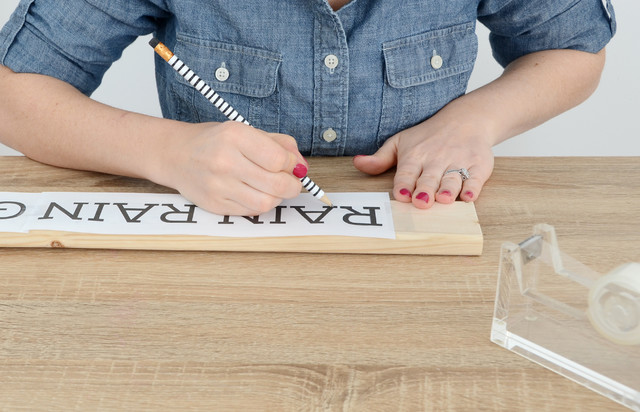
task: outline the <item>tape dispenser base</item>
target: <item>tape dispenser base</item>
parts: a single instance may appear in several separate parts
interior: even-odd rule
[[[640,411],[640,263],[627,263],[602,276],[559,250],[554,227],[544,224],[534,226],[532,236],[517,244],[507,242],[502,245],[491,337],[492,342],[577,382],[633,410]]]

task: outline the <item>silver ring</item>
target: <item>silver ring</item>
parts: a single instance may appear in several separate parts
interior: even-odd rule
[[[443,175],[443,176],[449,173],[458,173],[463,181],[464,181],[470,178],[470,176],[469,171],[465,168],[461,168],[459,169],[451,169],[446,171]]]

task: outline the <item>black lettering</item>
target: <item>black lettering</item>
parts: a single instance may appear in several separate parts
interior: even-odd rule
[[[264,224],[264,222],[259,220],[261,216],[257,215],[259,216],[241,216],[245,219],[253,224]],[[217,223],[220,224],[226,224],[230,225],[236,223],[231,221],[230,216],[224,216],[223,220]]]
[[[83,220],[79,216],[83,206],[89,204],[85,202],[73,202],[76,207],[74,213],[70,212],[55,202],[51,202],[44,216],[37,219],[42,220],[53,219],[52,214],[54,208],[56,208],[63,213],[73,220]]]
[[[328,213],[336,207],[334,206],[324,206],[325,210],[321,211],[307,211],[303,210],[305,206],[291,206],[291,208],[297,210],[300,215],[306,219],[309,223],[314,224],[325,224],[322,220]],[[308,214],[319,214],[314,220]]]
[[[253,224],[261,224],[265,223],[259,220],[260,216],[259,215],[257,216],[250,216],[252,217],[246,216],[241,216],[245,219]]]
[[[230,221],[230,216],[227,215],[226,214],[221,222],[218,222],[218,224],[226,224],[230,225],[235,223]]]
[[[0,219],[9,219],[16,218],[23,214],[26,210],[26,206],[23,203],[11,201],[8,201],[4,202],[0,202],[0,205],[4,205],[4,204],[17,206],[19,210],[14,214],[9,216],[0,216]],[[10,210],[6,207],[0,206],[0,212]]]
[[[105,220],[101,218],[101,215],[105,206],[110,205],[110,203],[95,203],[97,206],[96,212],[93,218],[88,219],[88,221],[93,221],[102,222]]]
[[[276,206],[275,211],[275,219],[276,220],[268,222],[271,224],[284,224],[287,222],[283,221],[282,220],[282,209],[284,209],[287,207],[285,206]]]
[[[159,206],[159,204],[145,204],[146,208],[126,208],[127,203],[114,203],[119,209],[121,213],[125,219],[127,223],[141,223],[140,218],[155,206]],[[129,214],[129,211],[135,211],[140,212],[132,218]]]
[[[168,207],[173,211],[167,212],[161,215],[161,220],[166,223],[198,223],[194,219],[194,214],[196,207],[194,204],[185,204],[184,206],[188,208],[188,211],[181,211],[177,209],[174,205],[170,204],[164,204],[162,205]],[[174,214],[181,215],[186,215],[186,220],[172,220],[167,217]]]
[[[348,213],[343,216],[343,221],[348,224],[352,225],[371,226],[382,226],[382,224],[377,223],[377,219],[376,210],[380,210],[380,207],[362,207],[369,212],[359,212],[355,210],[349,206],[341,206],[341,209],[345,209],[350,211],[352,213]],[[364,222],[357,222],[352,220],[352,218],[362,218],[362,217],[366,218]]]

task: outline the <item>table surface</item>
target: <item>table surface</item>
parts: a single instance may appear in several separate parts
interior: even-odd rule
[[[529,236],[535,223],[549,223],[556,228],[561,250],[602,274],[627,261],[640,261],[640,158],[496,158],[495,172],[475,205],[485,238],[483,256],[332,255],[283,253],[201,252],[53,249],[0,249],[0,410],[134,410],[155,409],[178,410],[364,411],[463,410],[626,410],[616,403],[490,342],[490,334],[501,244],[505,241],[520,242]],[[21,157],[0,157],[0,191],[103,191],[170,192],[166,189],[141,180],[48,167]],[[393,172],[374,177],[361,175],[346,158],[318,158],[310,160],[312,174],[326,191],[389,191]]]

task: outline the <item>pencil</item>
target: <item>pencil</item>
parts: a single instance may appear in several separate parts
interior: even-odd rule
[[[230,120],[240,122],[245,124],[251,126],[249,122],[242,116],[229,104],[220,96],[203,80],[192,71],[188,66],[172,53],[170,49],[154,37],[150,40],[149,44],[159,56],[163,58],[169,65],[218,109]],[[329,206],[333,205],[323,190],[311,179],[307,176],[300,178],[304,188],[315,197]]]

